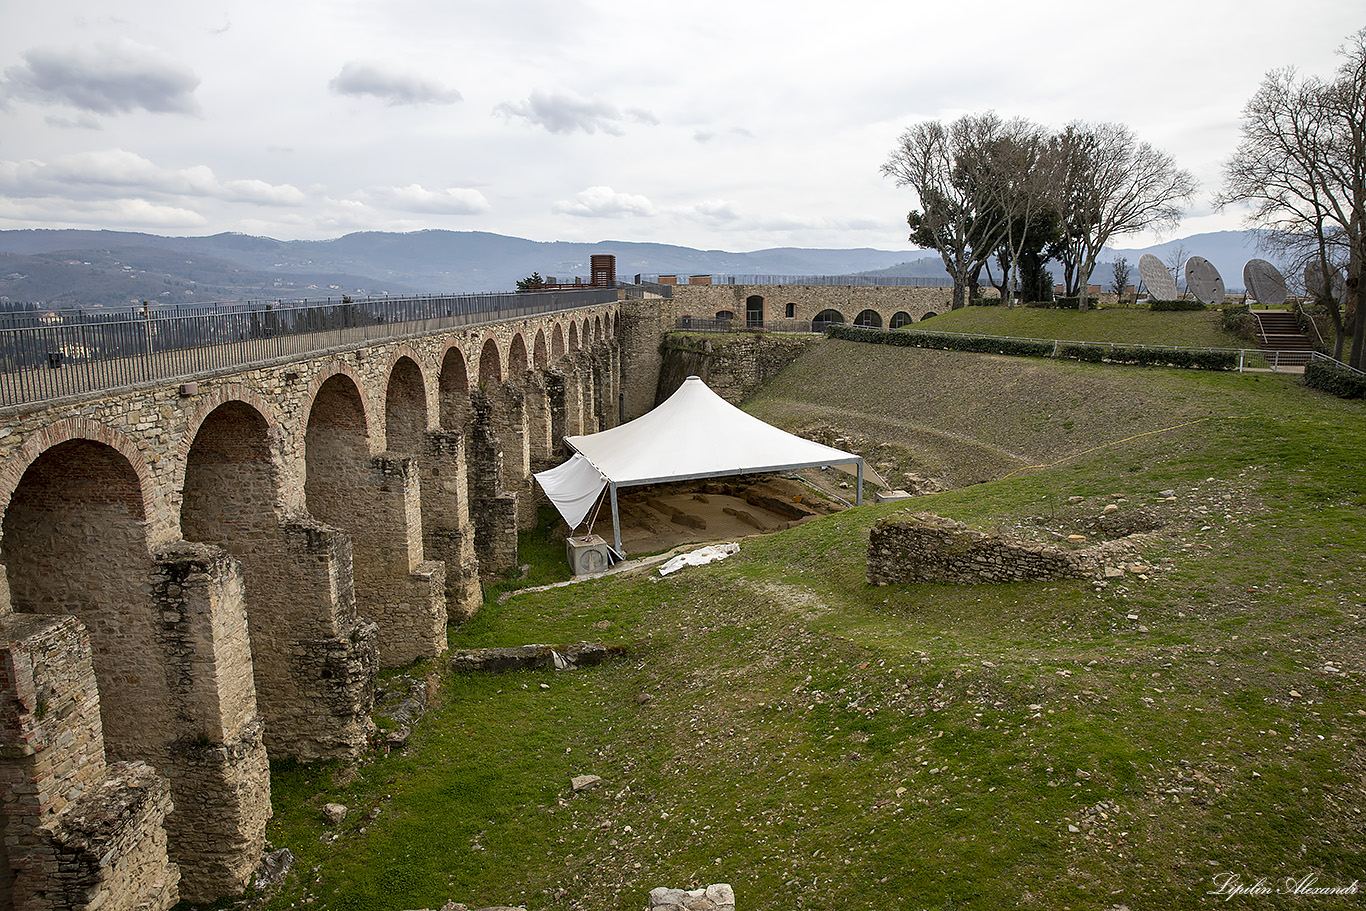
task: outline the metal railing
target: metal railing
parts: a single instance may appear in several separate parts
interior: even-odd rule
[[[670,285],[645,282],[638,282],[634,283],[618,283],[617,288],[623,292],[628,299],[640,300],[652,296],[663,298],[672,298],[674,285]]]
[[[908,326],[894,330],[909,333],[979,339],[994,341],[1023,342],[1053,346],[1053,356],[1057,356],[1064,346],[1084,346],[1117,349],[1144,349],[1156,351],[1187,352],[1209,352],[1233,354],[1237,356],[1237,369],[1239,373],[1250,371],[1268,371],[1275,372],[1289,368],[1302,368],[1308,358],[1303,350],[1266,350],[1260,349],[1157,345],[1134,343],[1031,338],[961,333],[914,328]]]
[[[711,280],[703,285],[808,286],[904,287],[953,287],[952,277],[844,275],[827,275],[725,274],[706,276]],[[673,287],[685,287],[690,285],[687,274],[679,273]],[[660,274],[642,277],[644,283],[657,283]]]
[[[1366,378],[1366,371],[1353,367],[1327,354],[1320,352],[1314,351],[1309,359],[1311,361],[1325,361],[1356,376]]]
[[[214,305],[112,312],[83,310],[23,311],[0,314],[0,408],[62,397],[246,368],[287,358],[301,358],[338,348],[429,334],[453,328],[616,302],[615,288],[568,291],[370,299],[309,305]]]
[[[675,319],[675,329],[679,331],[708,332],[724,333],[733,332],[804,334],[823,334],[829,325],[844,325],[841,321],[818,320],[777,319],[751,321],[740,317],[731,319],[701,318],[682,316]],[[883,328],[879,326],[868,326],[864,324],[855,323],[851,324],[863,328]]]

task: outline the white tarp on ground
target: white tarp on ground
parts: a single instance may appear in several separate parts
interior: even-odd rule
[[[668,400],[638,419],[600,433],[565,438],[576,455],[560,466],[534,476],[573,529],[581,522],[606,485],[621,487],[671,481],[770,472],[829,465],[862,465],[862,458],[788,433],[755,418],[723,400],[695,376],[690,376]]]

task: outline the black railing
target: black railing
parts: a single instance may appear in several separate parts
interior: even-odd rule
[[[464,326],[616,302],[616,289],[593,288],[570,291],[369,299],[310,305],[211,305],[126,311],[78,310],[0,312],[0,408],[151,382],[245,368],[285,358],[301,358],[332,349],[421,335]]]
[[[903,287],[953,287],[952,277],[924,276],[828,275],[735,274],[706,276],[709,280],[700,285],[809,286]],[[674,277],[673,287],[690,286],[689,276],[681,273]],[[641,275],[642,283],[658,283],[659,275]]]

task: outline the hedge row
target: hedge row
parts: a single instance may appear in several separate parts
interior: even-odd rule
[[[1219,371],[1234,370],[1238,364],[1238,352],[1214,350],[1183,350],[1141,347],[1118,347],[1079,344],[1061,346],[1056,356],[1065,359],[1072,359],[1094,363],[1100,362],[1142,366],[1162,366]]]
[[[1306,385],[1345,399],[1366,398],[1366,378],[1333,361],[1315,358],[1305,366],[1304,381]]]
[[[1150,311],[1191,311],[1206,310],[1206,305],[1197,299],[1183,300],[1165,300],[1149,299],[1149,307]]]
[[[1222,371],[1236,369],[1238,361],[1237,351],[1185,350],[1078,344],[1056,345],[1052,341],[993,338],[895,330],[870,329],[834,323],[826,330],[830,337],[868,343],[980,353],[1035,357],[1053,357],[1096,363],[1109,363],[1146,366],[1165,366]]]
[[[1053,342],[1004,339],[894,330],[880,330],[855,327],[845,324],[831,324],[826,331],[832,338],[886,345],[1023,356],[1047,357],[1053,355]]]
[[[1080,310],[1081,298],[1075,297],[1056,296],[1051,301],[1034,301],[1027,304],[1029,308],[1067,309]],[[1097,304],[1097,298],[1087,298],[1088,306]]]

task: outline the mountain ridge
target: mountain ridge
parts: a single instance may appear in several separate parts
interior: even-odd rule
[[[532,272],[566,281],[588,276],[590,256],[601,252],[615,254],[619,279],[630,281],[635,275],[828,275],[861,274],[943,277],[943,264],[935,251],[780,247],[742,253],[639,241],[538,241],[479,231],[354,232],[332,239],[290,241],[232,232],[201,236],[166,236],[140,232],[69,229],[0,230],[0,305],[30,302],[48,306],[121,307],[146,300],[159,305],[250,299],[280,299],[506,291]],[[1178,244],[1216,264],[1232,292],[1242,288],[1241,265],[1255,254],[1257,233],[1226,231],[1175,239],[1148,248],[1107,250],[1108,258],[1099,264],[1091,282],[1107,286],[1111,278],[1110,261],[1123,254],[1134,268],[1141,253],[1153,252],[1161,258]]]

